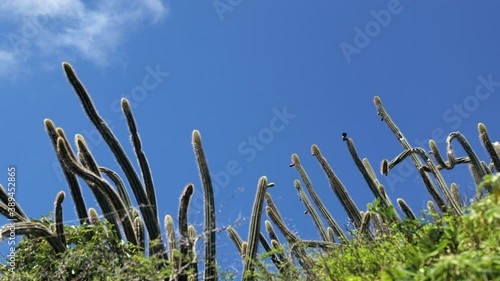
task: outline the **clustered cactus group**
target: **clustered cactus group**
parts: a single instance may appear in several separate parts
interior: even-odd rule
[[[103,216],[113,227],[112,231],[119,238],[143,249],[145,255],[159,257],[163,261],[158,267],[170,266],[173,270],[169,280],[218,280],[216,256],[216,223],[213,188],[199,131],[193,131],[192,142],[200,174],[204,196],[204,229],[202,235],[196,235],[195,228],[188,223],[189,202],[194,191],[193,183],[186,185],[180,198],[178,213],[178,232],[175,228],[173,216],[166,214],[164,221],[166,236],[162,237],[154,185],[147,158],[144,152],[128,100],[122,99],[121,106],[127,122],[134,150],[140,169],[140,176],[135,170],[130,160],[106,123],[99,115],[90,97],[69,63],[63,63],[63,69],[80,100],[87,115],[108,145],[127,179],[126,184],[116,172],[97,164],[82,135],[75,136],[77,152],[73,151],[63,129],[58,127],[49,119],[45,119],[45,128],[54,147],[68,184],[80,224],[98,224],[100,220],[97,210],[86,207],[78,178],[84,181],[95,197]],[[288,228],[267,190],[274,185],[264,177],[259,178],[246,242],[233,227],[227,227],[227,233],[241,255],[244,271],[243,280],[255,280],[258,275],[270,280],[277,274],[286,280],[297,280],[303,277],[315,281],[314,261],[309,253],[311,249],[327,252],[347,244],[349,237],[335,220],[314,190],[312,183],[297,154],[292,154],[290,167],[296,168],[301,180],[293,181],[300,199],[311,216],[319,234],[319,240],[303,240]],[[489,164],[480,160],[464,136],[458,132],[451,133],[447,139],[447,159],[443,159],[434,140],[429,140],[430,152],[418,147],[412,147],[384,109],[379,97],[375,97],[374,101],[379,114],[403,146],[403,152],[390,161],[382,160],[381,174],[386,175],[399,163],[409,157],[422,178],[425,187],[434,200],[427,203],[430,212],[437,215],[442,214],[462,215],[463,204],[455,182],[448,186],[441,173],[442,169],[450,170],[459,164],[467,164],[478,187],[484,176],[500,171],[500,160],[497,143],[491,143],[485,125],[478,124],[479,136],[491,159]],[[325,173],[331,187],[354,226],[356,235],[369,239],[389,233],[388,224],[402,222],[403,218],[395,211],[386,217],[369,209],[362,212],[355,203],[316,145],[312,145],[311,150]],[[57,194],[54,206],[54,227],[50,228],[37,221],[30,221],[20,206],[16,203],[14,213],[9,206],[9,196],[0,184],[0,211],[5,217],[15,220],[16,235],[25,235],[33,239],[45,239],[57,254],[68,250],[64,229],[62,203],[66,197],[63,191]],[[344,132],[342,136],[355,163],[380,207],[389,209],[395,207],[386,193],[368,159],[360,159],[352,140]],[[198,259],[196,245],[199,238],[204,238],[204,273],[198,273]],[[406,219],[415,219],[416,215],[402,198],[396,200]],[[269,269],[258,257],[259,245],[270,258],[276,269]],[[454,138],[463,148],[467,156],[456,158],[452,145]],[[9,235],[9,227],[5,226],[0,231],[2,239]],[[127,186],[133,193],[139,208],[134,207]],[[478,188],[476,196],[477,201],[483,197],[484,191]],[[275,227],[280,231],[286,242],[280,241]],[[271,220],[262,221],[263,210]],[[492,188],[486,185],[485,192],[492,193]],[[260,229],[263,224],[266,231]]]

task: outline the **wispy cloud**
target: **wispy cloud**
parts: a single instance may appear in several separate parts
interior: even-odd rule
[[[168,15],[168,7],[160,0],[144,0],[140,1],[120,0],[94,1],[72,0],[5,0],[0,2],[0,34],[3,39],[0,44],[0,76],[5,76],[8,70],[12,70],[15,65],[22,65],[26,63],[45,64],[44,60],[51,60],[55,58],[78,57],[92,62],[97,65],[102,66],[108,65],[113,59],[113,55],[116,51],[125,41],[131,32],[159,22]]]

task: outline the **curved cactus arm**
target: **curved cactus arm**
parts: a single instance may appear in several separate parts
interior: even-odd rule
[[[470,160],[470,164],[476,169],[480,177],[483,178],[487,173],[477,155],[472,148],[467,140],[464,135],[458,132],[452,132],[448,137],[446,141],[447,143],[447,150],[453,152],[452,144],[451,144],[454,139],[458,139],[457,140],[463,148],[465,152],[468,156]]]
[[[179,211],[178,215],[179,225],[179,236],[180,251],[183,256],[187,256],[189,251],[188,232],[188,211],[189,203],[193,194],[194,190],[193,184],[188,184],[184,189],[180,199]]]
[[[387,162],[387,160],[383,160],[382,165],[382,169],[385,174],[396,165],[405,159],[408,155],[416,155],[421,157],[427,164],[427,166],[423,166],[418,170],[421,174],[425,173],[422,171],[430,172],[433,174],[439,187],[447,202],[451,208],[451,211],[458,215],[462,215],[462,212],[460,208],[453,199],[447,187],[447,185],[439,170],[436,167],[433,162],[422,148],[413,148],[403,152],[390,162]],[[424,176],[423,178],[426,185],[431,185],[430,180],[427,182]],[[433,190],[430,194],[437,193],[434,188],[429,188],[428,186],[428,190]]]
[[[444,161],[440,153],[436,143],[433,139],[429,140],[429,145],[431,150],[430,154],[432,154],[439,165],[441,167],[448,170],[453,169],[456,164],[456,159],[453,151],[447,151],[447,155],[448,161]]]
[[[12,201],[15,200],[14,197],[8,195],[8,194],[2,185],[0,183],[0,203],[1,201],[0,206],[5,205],[1,208],[0,212],[6,217],[10,219],[16,218],[19,221],[28,221],[28,219],[18,203],[17,202],[13,205]]]
[[[189,203],[193,194],[194,190],[193,184],[189,184],[185,186],[185,187],[181,196],[180,200],[178,216],[179,224],[179,245],[180,255],[182,258],[180,261],[180,268],[181,270],[178,277],[178,281],[187,281],[189,277],[188,275],[184,273],[187,269],[191,267],[191,262],[190,258],[192,255],[190,252],[190,246],[188,230],[188,211]]]
[[[146,155],[142,149],[141,141],[138,133],[137,128],[128,100],[122,97],[121,102],[123,112],[126,118],[130,133],[132,142],[136,156],[137,157],[142,174],[144,184],[147,197],[148,197],[152,209],[155,216],[158,217],[157,203],[154,186],[153,180]]]
[[[35,237],[44,239],[49,243],[56,253],[63,253],[66,249],[65,245],[60,241],[56,234],[55,234],[42,224],[29,221],[30,222],[19,222],[11,224],[4,225],[0,230],[0,242],[7,237],[10,237],[13,228],[15,235],[32,235]]]
[[[348,193],[346,189],[340,180],[335,174],[325,158],[322,155],[317,145],[312,145],[311,149],[313,155],[317,158],[327,177],[331,187],[344,208],[349,217],[358,229],[361,225],[361,219],[360,211]]]
[[[81,192],[80,186],[76,177],[74,174],[64,169],[64,166],[61,162],[60,164],[63,169],[62,169],[70,190],[70,194],[73,200],[80,224],[83,224],[89,221],[87,213],[86,205]],[[57,153],[57,138],[60,136],[57,131],[53,122],[49,119],[45,119],[44,122],[45,127],[48,134],[55,150]],[[73,155],[72,151],[69,152]]]
[[[204,151],[202,146],[201,137],[199,131],[194,130],[192,134],[192,142],[198,165],[201,180],[203,185],[205,208],[205,227],[204,231],[205,239],[205,265],[204,280],[210,280],[217,281],[218,277],[217,275],[216,252],[216,235],[215,228],[216,230],[215,212],[213,188],[211,179]]]
[[[347,138],[347,137],[343,139],[347,144],[348,149],[356,165],[363,176],[369,187],[372,192],[376,198],[379,198],[381,203],[382,203],[383,207],[388,208],[393,205],[390,199],[382,194],[379,188],[380,184],[378,180],[372,170],[372,175],[363,163],[359,157],[354,144],[352,138]],[[399,222],[402,220],[397,213],[398,212],[393,212],[393,220]]]
[[[409,206],[402,198],[398,198],[397,200],[398,204],[400,207],[402,211],[405,215],[407,220],[415,220],[416,218],[415,214],[414,213]]]
[[[127,190],[122,180],[118,174],[114,171],[110,169],[105,167],[99,166],[99,171],[103,173],[113,182],[124,205],[128,211],[131,218],[134,217],[132,213],[133,209],[134,209],[132,203],[131,199]]]
[[[93,156],[88,148],[84,139],[82,135],[76,135],[75,140],[78,150],[77,154],[81,164],[79,164],[82,168],[92,173],[97,177],[101,178],[101,175],[98,166],[95,161]],[[106,197],[103,193],[92,187],[93,183],[89,181],[86,181],[96,199],[96,200],[101,208],[105,218],[112,224],[119,239],[123,238],[122,237],[118,225],[118,221],[116,217],[116,213]],[[61,128],[59,131],[60,138],[64,140],[65,145],[69,152],[71,151],[69,144],[65,138],[64,133]],[[69,155],[71,159],[72,159],[77,163],[71,153]],[[67,169],[67,168],[63,163],[63,167]]]
[[[141,210],[150,240],[161,239],[161,234],[159,222],[152,209],[150,203],[143,186],[129,159],[126,155],[122,147],[112,132],[109,127],[98,113],[89,95],[80,81],[70,63],[63,62],[63,68],[68,80],[72,86],[80,100],[87,115],[105,141],[112,152],[125,175],[135,196]],[[157,243],[157,247],[154,248],[152,254],[159,254],[164,253],[166,259],[166,252],[163,243]]]
[[[75,139],[76,145],[78,149],[78,153],[77,154],[81,164],[81,166],[97,176],[97,177],[101,178],[100,170],[82,135],[76,134]],[[91,187],[91,190],[97,201],[102,210],[105,217],[112,225],[115,225],[115,230],[117,234],[119,239],[121,239],[121,234],[118,228],[118,222],[116,217],[115,210],[110,205],[106,196],[94,188]],[[94,183],[86,181],[89,186]]]
[[[28,221],[27,219],[13,210],[14,209],[8,206],[3,203],[0,203],[0,214],[1,214],[10,220],[19,221]]]
[[[240,236],[234,228],[230,226],[229,226],[226,228],[228,236],[231,240],[235,246],[237,248],[238,252],[242,258],[243,265],[244,267],[245,261],[243,257],[247,253],[242,251],[242,246],[244,242],[241,238]],[[245,251],[247,250],[246,248]]]
[[[485,176],[489,172],[482,166],[481,162],[467,140],[461,133],[457,132],[452,132],[448,137],[446,141],[447,145],[447,155],[448,161],[445,162],[442,158],[436,145],[435,141],[431,140],[429,142],[432,154],[441,167],[443,167],[446,169],[452,169],[456,165],[457,161],[452,145],[452,141],[456,138],[466,153],[468,157],[468,161],[465,161],[465,163],[469,163],[473,166],[477,173],[481,178]],[[494,153],[494,148],[490,147],[493,151]]]
[[[328,241],[327,232],[326,234],[325,228],[315,209],[313,207],[305,193],[302,188],[299,180],[294,180],[294,184],[296,188],[298,191],[300,200],[303,202],[306,208],[306,212],[310,214],[319,232],[321,237],[324,241]]]
[[[244,276],[243,280],[254,280],[253,272],[258,250],[260,229],[262,210],[263,203],[266,190],[268,187],[267,178],[264,176],[259,179],[253,207],[249,228],[248,239],[248,249],[245,261],[244,270]]]
[[[132,224],[131,219],[119,196],[111,187],[107,182],[82,166],[74,159],[69,156],[68,149],[64,140],[60,137],[57,142],[58,152],[58,156],[67,169],[79,176],[86,181],[92,183],[88,185],[95,192],[102,195],[108,202],[113,211],[113,214],[117,214],[120,219],[123,228],[128,241],[129,241],[135,245],[137,244],[135,233]],[[103,206],[107,206],[109,205],[103,202]],[[119,229],[117,229],[117,234],[119,234]],[[119,227],[116,224],[115,227]]]
[[[479,123],[478,126],[479,136],[481,141],[491,158],[493,165],[498,173],[499,171],[500,173],[500,158],[499,154],[495,148],[495,144],[492,143],[487,132],[486,127],[483,123]]]
[[[63,213],[62,204],[64,200],[65,196],[65,195],[64,191],[62,191],[57,194],[56,199],[54,205],[55,205],[54,209],[55,221],[55,232],[58,238],[64,246],[65,244],[66,246],[66,240],[64,232]]]
[[[90,171],[100,177],[101,176],[99,168],[92,154],[89,149],[83,136],[79,134],[78,133],[75,137],[75,142],[78,149],[78,156],[82,165],[83,166]]]
[[[289,165],[296,168],[301,178],[305,185],[307,190],[313,201],[329,225],[334,231],[337,236],[343,241],[347,241],[347,238],[338,224],[323,203],[315,191],[310,180],[310,179],[305,170],[301,165],[300,160],[297,154],[292,154],[292,163]]]

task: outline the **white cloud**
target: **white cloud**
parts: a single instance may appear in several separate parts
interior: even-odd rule
[[[0,76],[4,76],[8,75],[10,71],[13,71],[12,67],[15,66],[15,60],[16,62],[15,56],[11,53],[0,50]]]
[[[16,64],[27,62],[34,63],[35,58],[43,60],[48,59],[70,57],[79,57],[92,62],[97,65],[102,66],[109,64],[115,51],[123,44],[130,32],[149,24],[155,24],[162,20],[168,13],[168,7],[160,0],[111,0],[103,1],[63,0],[0,0],[0,34],[4,39],[0,45],[0,75],[4,75],[6,69]]]

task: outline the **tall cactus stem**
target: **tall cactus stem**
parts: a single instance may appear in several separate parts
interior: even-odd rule
[[[379,188],[380,184],[372,169],[372,173],[368,170],[359,157],[354,144],[352,138],[345,138],[347,145],[349,151],[356,165],[363,176],[369,187],[375,197],[380,199],[380,201],[385,208],[390,208],[388,207],[393,205],[389,198],[382,194]],[[401,221],[401,219],[397,213],[398,212],[393,212],[393,220],[397,221]]]
[[[311,149],[313,155],[317,158],[325,173],[326,174],[331,187],[335,193],[345,210],[349,217],[358,229],[361,225],[362,217],[361,217],[359,209],[354,202],[348,193],[346,189],[339,179],[335,174],[325,158],[322,155],[317,145],[312,145]]]
[[[57,194],[56,199],[54,204],[55,224],[55,232],[57,236],[63,245],[66,245],[66,240],[64,232],[63,212],[62,205],[62,204],[65,198],[65,194],[64,191],[61,191]]]
[[[312,215],[311,216],[320,234],[320,235],[324,241],[328,241],[328,237],[323,224],[316,211],[313,207],[309,200],[309,199],[304,192],[302,188],[299,180],[294,180],[294,185],[295,187],[298,191],[300,200],[303,202],[306,208],[306,212],[307,212]]]
[[[174,252],[177,248],[175,229],[172,216],[170,215],[166,215],[164,221],[168,244],[170,252],[170,259],[173,264],[174,261]]]
[[[313,187],[309,177],[305,170],[302,166],[299,158],[297,154],[292,154],[292,164],[289,165],[296,168],[301,178],[305,185],[307,190],[313,201],[318,208],[320,212],[326,220],[329,226],[333,229],[335,233],[340,239],[342,241],[346,242],[347,238],[338,224],[325,206],[320,198],[315,191]]]
[[[244,276],[243,280],[247,281],[254,280],[253,274],[257,253],[259,243],[260,227],[262,212],[262,208],[264,200],[264,196],[267,188],[268,188],[267,178],[264,176],[259,179],[256,193],[252,211],[247,242],[248,242],[248,250],[245,261],[244,272]]]
[[[155,192],[153,180],[146,155],[142,149],[142,146],[139,134],[138,133],[137,128],[128,100],[122,97],[121,102],[123,112],[126,118],[129,129],[131,139],[134,149],[137,158],[139,163],[140,169],[142,173],[143,182],[145,187],[146,194],[151,205],[151,208],[156,218],[158,217],[157,205]]]
[[[228,226],[226,230],[227,230],[228,236],[231,240],[237,249],[239,253],[242,253],[242,249],[241,251],[243,241],[240,236],[234,228],[230,226]]]
[[[218,277],[217,275],[216,252],[216,235],[215,231],[216,227],[215,214],[214,200],[213,187],[204,151],[202,146],[201,137],[199,131],[194,130],[192,134],[192,142],[198,165],[201,180],[203,185],[205,208],[205,227],[204,231],[205,239],[205,267],[204,276],[205,280],[210,280],[217,281]]]
[[[188,209],[190,200],[192,195],[194,191],[194,187],[193,184],[188,184],[184,189],[180,199],[178,218],[179,222],[179,244],[180,252],[182,257],[188,257],[191,247],[189,242],[188,225]],[[187,276],[182,273],[179,277],[179,281],[183,281],[187,280]],[[186,267],[186,262],[182,261],[182,268]]]

